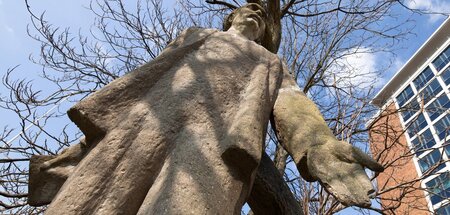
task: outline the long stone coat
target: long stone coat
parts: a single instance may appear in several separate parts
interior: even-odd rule
[[[254,42],[238,37],[233,34],[210,29],[189,28],[167,47],[163,53],[151,62],[116,80],[77,104],[69,110],[68,114],[85,135],[87,148],[84,158],[72,169],[70,175],[48,208],[48,214],[238,214],[249,193],[263,150],[267,126],[280,88],[287,71],[278,57]]]

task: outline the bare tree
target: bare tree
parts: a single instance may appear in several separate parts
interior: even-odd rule
[[[72,34],[72,29],[55,27],[27,3],[27,9],[32,19],[28,34],[41,45],[39,56],[30,60],[42,67],[42,81],[52,86],[51,90],[42,91],[33,87],[33,82],[14,78],[17,67],[9,70],[3,78],[3,85],[10,92],[0,98],[1,107],[17,116],[19,129],[4,128],[1,137],[1,172],[0,209],[6,213],[29,214],[43,212],[45,207],[37,208],[26,206],[28,162],[32,154],[56,154],[80,138],[81,133],[64,118],[67,107],[84,98],[112,81],[154,58],[187,26],[196,26],[221,28],[222,19],[227,13],[245,3],[245,1],[220,1],[216,0],[198,1],[191,0],[179,1],[177,7],[170,10],[164,8],[159,0],[140,0],[129,4],[119,0],[95,0],[88,6],[96,18],[90,29],[90,35]],[[381,53],[389,55],[400,41],[408,36],[413,26],[408,18],[395,13],[394,8],[408,10],[401,0],[385,1],[348,0],[344,1],[298,0],[268,1],[248,0],[263,5],[268,12],[268,29],[266,33],[272,35],[268,40],[260,42],[269,50],[283,57],[300,87],[319,107],[337,137],[368,150],[369,133],[365,123],[377,110],[368,103],[374,92],[375,78],[389,67],[366,71],[348,64],[348,58],[356,55]],[[271,145],[267,151],[275,160],[275,165],[284,177],[302,208],[304,214],[331,214],[347,208],[330,195],[317,183],[309,183],[300,178],[293,168],[288,168],[293,162],[279,145]],[[386,166],[394,165],[392,161],[383,160],[383,153],[388,153],[389,145],[375,157]],[[402,186],[415,187],[414,182],[400,186],[380,188],[380,193],[402,188]],[[278,141],[270,130],[267,143],[274,144]],[[393,208],[371,208],[367,208],[383,214]],[[55,123],[63,126],[51,129],[46,125]]]

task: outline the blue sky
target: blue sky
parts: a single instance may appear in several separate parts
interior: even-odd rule
[[[20,64],[23,66],[21,70],[33,67],[28,67],[28,55],[31,53],[37,53],[39,47],[37,43],[29,38],[26,32],[26,26],[30,23],[30,19],[26,9],[24,1],[10,0],[0,0],[0,45],[1,49],[0,54],[0,62],[2,74],[5,69],[15,65]],[[32,3],[34,10],[42,12],[45,10],[48,18],[57,26],[69,26],[75,29],[86,26],[91,20],[92,15],[84,8],[80,5],[88,5],[89,1],[87,0],[71,1],[57,1],[44,0],[40,1],[29,1]]]
[[[34,56],[38,57],[40,48],[39,44],[27,35],[27,25],[31,22],[24,1],[16,0],[0,0],[0,75],[3,77],[7,70],[18,65],[17,71],[13,77],[25,77],[30,80],[39,80],[38,73],[42,68],[34,64],[29,61],[30,53]],[[92,19],[92,16],[87,9],[83,8],[82,5],[88,6],[89,0],[68,1],[32,0],[30,1],[35,11],[42,12],[46,11],[46,16],[57,26],[66,27],[70,27],[76,31],[82,27],[87,31]],[[0,127],[2,128],[6,125],[13,127],[17,126],[15,115],[0,109],[1,118],[0,119]],[[36,88],[40,88],[45,89],[47,82],[35,82]],[[0,96],[7,96],[4,88],[0,85]]]
[[[16,77],[26,77],[31,80],[38,79],[37,74],[41,69],[40,67],[31,63],[28,59],[30,54],[37,56],[39,53],[39,44],[28,36],[26,30],[30,20],[24,1],[16,0],[0,0],[0,75],[3,76],[9,68],[20,65],[17,69]],[[51,20],[54,25],[64,28],[69,27],[76,32],[81,28],[84,31],[88,31],[93,19],[93,15],[85,7],[89,5],[90,0],[65,0],[61,1],[49,0],[30,0],[33,10],[38,13],[46,11],[47,20]],[[425,15],[421,16],[415,15],[413,17],[416,21],[416,27],[412,35],[400,45],[401,49],[398,49],[396,62],[394,67],[381,78],[380,86],[386,83],[399,67],[400,68],[435,30],[444,21],[445,17],[438,15]],[[409,6],[422,9],[428,9],[440,11],[450,11],[450,0],[415,0],[415,2],[408,2]],[[15,116],[0,109],[0,127],[7,125],[15,127]],[[370,65],[376,66],[376,64],[381,62],[378,55],[361,56],[359,59],[349,59],[361,62],[370,62]],[[36,81],[36,85],[45,89],[46,83]],[[353,210],[346,210],[339,214],[354,214]],[[0,96],[5,96],[5,91],[0,85]]]

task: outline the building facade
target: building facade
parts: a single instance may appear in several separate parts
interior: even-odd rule
[[[371,102],[380,108],[379,112],[369,125],[371,140],[371,149],[373,154],[378,157],[381,162],[390,166],[377,177],[378,188],[380,192],[382,207],[393,214],[437,214],[450,215],[450,84],[450,18],[448,18],[419,49],[397,73],[380,91]]]

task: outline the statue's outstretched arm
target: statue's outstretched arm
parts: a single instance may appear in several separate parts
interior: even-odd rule
[[[333,195],[345,205],[370,206],[370,201],[369,197],[375,193],[371,183],[364,170],[364,166],[375,171],[383,171],[383,167],[370,157],[357,148],[345,142],[338,141],[328,127],[317,107],[299,88],[293,79],[285,72],[282,84],[274,108],[272,121],[278,136],[279,141],[293,158],[302,177],[308,181],[318,181]]]

